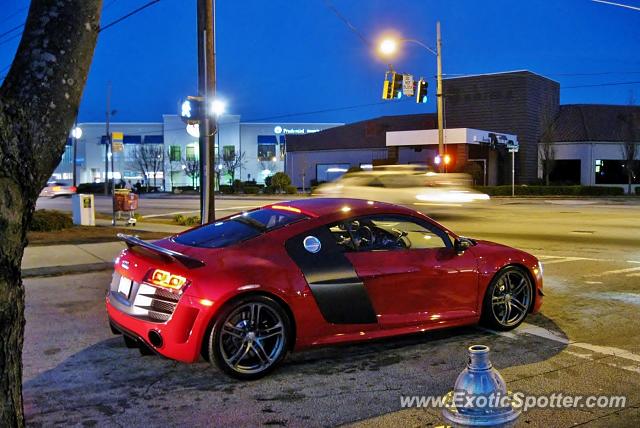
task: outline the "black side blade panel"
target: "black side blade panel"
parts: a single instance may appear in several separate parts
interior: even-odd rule
[[[377,323],[377,318],[364,285],[357,275],[353,266],[345,256],[343,248],[338,245],[328,228],[321,227],[297,236],[288,240],[285,246],[288,253],[301,270],[310,288],[322,314],[328,322],[336,324],[350,324]],[[316,253],[311,253],[304,248],[303,242],[306,236],[314,236],[321,241],[321,250]]]

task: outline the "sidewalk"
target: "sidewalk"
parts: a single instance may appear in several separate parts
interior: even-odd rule
[[[38,276],[57,275],[68,273],[83,272],[110,269],[113,265],[113,261],[120,251],[125,248],[125,244],[114,237],[114,242],[71,245],[73,244],[26,247],[22,261],[22,278]],[[130,232],[134,235],[136,230],[164,232],[169,236],[187,229],[187,227],[156,223],[140,223]],[[110,220],[96,219],[96,225],[107,226],[112,225]]]

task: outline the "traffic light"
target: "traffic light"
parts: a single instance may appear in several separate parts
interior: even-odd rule
[[[416,102],[419,103],[426,103],[428,99],[427,93],[428,83],[422,78],[415,83],[415,88],[414,92],[416,95]]]
[[[402,94],[403,75],[395,72],[391,72],[391,78],[389,79],[385,78],[383,86],[383,90],[382,99],[390,99],[401,98]]]

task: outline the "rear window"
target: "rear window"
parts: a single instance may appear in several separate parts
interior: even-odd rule
[[[248,212],[231,217],[223,221],[215,222],[181,234],[172,240],[183,245],[210,248],[220,248],[253,238],[269,231],[306,218],[303,214],[292,211],[269,209],[261,209],[254,211]]]

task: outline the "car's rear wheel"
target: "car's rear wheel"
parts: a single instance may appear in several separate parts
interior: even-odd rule
[[[274,369],[285,358],[288,348],[291,329],[291,323],[287,314],[280,304],[268,297],[256,295],[240,299],[225,307],[217,318],[208,338],[208,352],[210,361],[214,361],[219,368],[228,374],[239,379],[249,380],[260,378]]]
[[[483,324],[488,327],[500,330],[510,330],[516,327],[522,323],[530,309],[532,303],[533,289],[533,285],[529,276],[522,268],[515,266],[510,266],[499,271],[493,279],[486,292],[483,304],[482,319]]]

